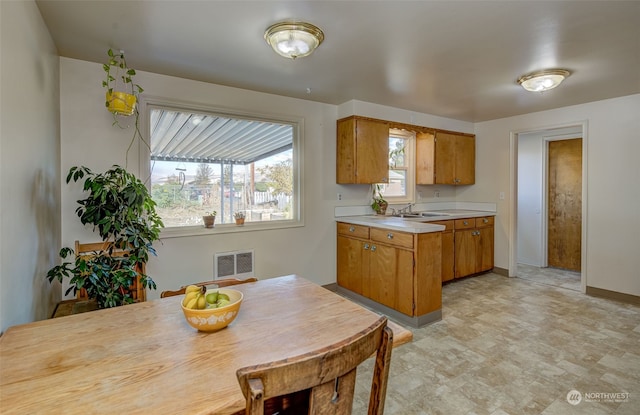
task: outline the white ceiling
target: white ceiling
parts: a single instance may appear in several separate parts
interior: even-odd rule
[[[61,56],[104,63],[107,48],[124,49],[129,65],[135,69],[339,105],[353,99],[472,122],[482,121],[633,94],[640,93],[640,1],[260,1],[94,1],[42,0],[36,2]],[[264,30],[274,23],[286,19],[305,20],[320,27],[325,32],[325,42],[310,56],[293,61],[279,56],[269,48],[263,38]],[[530,71],[556,67],[568,69],[574,73],[557,89],[543,93],[526,92],[515,83],[519,76]]]

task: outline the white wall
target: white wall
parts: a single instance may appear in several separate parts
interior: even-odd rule
[[[517,227],[517,259],[519,263],[537,266],[543,266],[542,249],[542,204],[543,180],[542,139],[540,133],[518,134],[518,160]]]
[[[510,247],[510,220],[515,211],[511,205],[510,146],[511,133],[523,132],[577,124],[587,121],[587,128],[582,139],[587,141],[587,153],[582,157],[587,169],[587,193],[582,197],[587,209],[586,262],[585,272],[587,286],[640,296],[640,274],[636,260],[640,243],[640,166],[638,159],[640,149],[640,94],[486,122],[476,123],[477,153],[476,184],[459,193],[458,198],[480,201],[491,201],[486,199],[502,191],[506,191],[506,199],[498,202],[498,214],[496,220],[496,251],[495,262],[497,267],[508,268]]]
[[[157,298],[161,290],[174,288],[190,282],[213,279],[213,256],[216,252],[250,249],[255,249],[255,269],[259,279],[294,273],[299,274],[320,284],[335,282],[335,224],[333,214],[335,203],[335,132],[336,110],[335,106],[210,84],[139,71],[136,80],[149,96],[178,99],[187,102],[262,114],[287,115],[304,118],[303,179],[305,226],[290,229],[218,234],[200,236],[165,238],[155,246],[159,256],[151,258],[147,270],[158,285],[158,291],[149,291],[148,298]],[[61,91],[62,171],[64,176],[72,165],[85,165],[96,171],[101,171],[116,163],[124,165],[126,148],[133,132],[112,127],[112,117],[104,107],[104,93],[101,83],[103,75],[102,65],[61,57]],[[63,246],[72,246],[75,240],[88,241],[98,240],[89,230],[82,227],[75,214],[76,200],[82,197],[79,186],[63,184],[62,197]],[[145,177],[146,172],[138,172],[138,158],[130,155],[128,169]],[[135,57],[128,57],[131,63],[135,63]]]
[[[59,92],[57,51],[34,2],[15,2],[1,1],[0,6],[1,32],[0,107],[0,333],[10,326],[47,318],[60,297],[59,289],[52,289],[45,277],[47,270],[55,264],[60,244],[59,133]]]

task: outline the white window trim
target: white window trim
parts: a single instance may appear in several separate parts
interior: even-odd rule
[[[415,203],[415,150],[416,136],[415,132],[405,130],[395,129],[391,128],[389,132],[389,137],[401,137],[407,140],[405,147],[405,158],[407,171],[406,180],[407,195],[401,197],[397,196],[384,196],[385,200],[390,204],[402,204]],[[388,170],[392,170],[391,165]]]
[[[238,118],[245,118],[254,120],[275,121],[291,124],[293,128],[293,157],[294,175],[293,180],[294,196],[294,209],[297,213],[297,219],[277,221],[253,222],[245,222],[245,226],[238,226],[232,223],[226,224],[216,224],[214,228],[207,229],[202,226],[190,226],[162,228],[160,238],[169,238],[212,235],[216,234],[246,232],[292,228],[304,226],[304,188],[303,184],[304,127],[304,118],[279,114],[262,113],[190,102],[161,97],[145,95],[139,99],[140,131],[145,140],[149,143],[150,137],[150,122],[148,114],[152,108],[158,107],[180,111],[190,111],[215,114]],[[138,177],[146,181],[147,187],[151,190],[150,172],[151,166],[151,157],[148,147],[138,139],[139,163]]]

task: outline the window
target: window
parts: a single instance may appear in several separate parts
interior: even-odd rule
[[[299,197],[298,148],[299,121],[253,117],[158,105],[147,103],[146,114],[148,118],[151,182],[151,194],[157,205],[157,210],[167,230],[189,227],[202,227],[202,216],[216,212],[215,226],[235,223],[234,215],[239,212],[245,214],[245,222],[249,227],[258,224],[269,224],[273,227],[289,226],[301,221]]]
[[[389,183],[383,186],[382,195],[391,203],[400,203],[413,201],[414,191],[413,156],[415,144],[415,133],[396,129],[390,129],[389,140]]]

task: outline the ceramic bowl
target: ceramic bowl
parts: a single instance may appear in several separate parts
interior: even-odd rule
[[[219,330],[226,327],[237,317],[243,298],[242,292],[232,289],[221,288],[214,289],[229,296],[230,304],[217,308],[209,308],[200,310],[194,309],[188,309],[181,305],[183,312],[188,324],[200,331],[207,332],[211,332]]]

